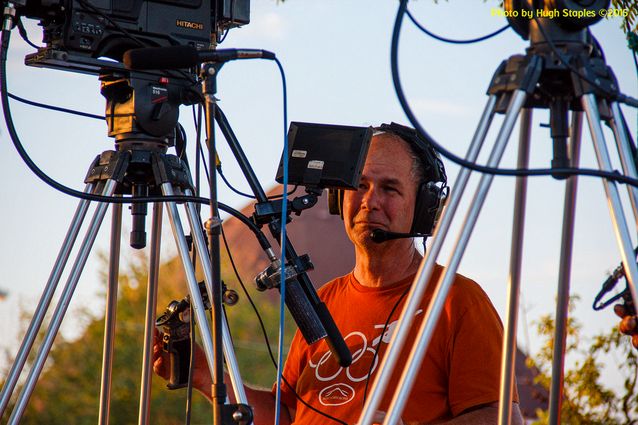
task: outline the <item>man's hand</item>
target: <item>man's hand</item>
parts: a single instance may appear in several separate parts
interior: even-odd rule
[[[626,306],[621,304],[616,304],[618,305],[614,305],[614,311],[616,315],[622,319],[619,325],[619,329],[621,333],[631,336],[632,345],[638,349],[638,317],[634,315],[631,315]]]
[[[169,369],[170,365],[169,354],[163,351],[162,335],[160,331],[155,327],[153,338],[153,354],[152,358],[153,364],[153,369],[156,374],[166,380],[168,380],[170,375]]]
[[[192,386],[208,397],[210,397],[211,385],[212,384],[210,374],[204,352],[200,346],[196,343],[195,348],[195,356],[194,367],[192,377],[193,381]],[[156,328],[154,333],[153,356],[153,369],[156,374],[166,380],[170,378],[170,361],[169,354],[163,350],[162,333]]]

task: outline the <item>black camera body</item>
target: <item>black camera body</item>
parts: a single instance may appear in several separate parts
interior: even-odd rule
[[[173,301],[167,306],[166,310],[156,321],[156,326],[162,328],[162,349],[169,354],[170,364],[169,378],[167,386],[170,389],[178,389],[187,386],[190,367],[191,346],[189,318],[183,316],[182,312],[190,316],[189,308],[190,304],[187,297],[181,301]]]
[[[41,59],[54,57],[59,61],[75,62],[82,57],[97,59],[106,57],[121,63],[123,54],[129,49],[143,47],[162,47],[176,45],[191,45],[199,49],[206,49],[216,42],[218,36],[228,29],[249,23],[250,4],[248,0],[30,0],[17,0],[16,5],[17,15],[39,20],[43,30],[43,41],[49,54],[38,52]],[[46,62],[38,64],[36,60],[35,65],[46,66]],[[55,51],[58,55],[52,55],[50,51]]]

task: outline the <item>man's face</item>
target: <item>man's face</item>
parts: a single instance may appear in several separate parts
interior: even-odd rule
[[[413,161],[406,142],[391,134],[385,133],[373,137],[367,156],[358,191],[345,191],[343,207],[346,232],[355,245],[366,246],[374,245],[369,236],[370,231],[374,229],[382,229],[395,232],[409,232],[412,224],[416,197],[417,183],[411,171]]]

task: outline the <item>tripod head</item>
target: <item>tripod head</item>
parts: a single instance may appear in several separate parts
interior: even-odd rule
[[[115,143],[118,150],[125,149],[158,151],[165,152],[167,148],[174,144],[174,134],[179,115],[179,106],[194,104],[199,100],[199,94],[195,91],[191,82],[183,77],[171,74],[111,71],[100,74],[101,86],[101,93],[106,99],[106,119],[108,127],[108,135],[115,138]]]
[[[533,0],[530,5],[528,0],[506,0],[504,4],[505,14],[512,28],[523,38],[531,42],[525,57],[521,56],[513,57],[508,61],[506,74],[510,77],[519,69],[523,69],[534,60],[538,65],[538,76],[528,88],[534,95],[527,98],[525,107],[546,109],[550,111],[550,134],[553,141],[554,158],[551,163],[552,168],[568,168],[570,164],[567,152],[567,140],[569,136],[568,119],[568,111],[582,111],[580,96],[585,93],[594,93],[602,99],[612,99],[618,91],[618,85],[610,68],[606,65],[602,50],[587,27],[602,19],[608,12],[609,0]],[[610,114],[607,102],[602,102],[600,106],[601,117],[608,118]],[[498,85],[508,84],[506,78],[496,81]],[[564,174],[556,173],[552,175],[558,179],[566,178]],[[503,112],[506,102],[499,104],[498,111]]]
[[[600,11],[606,11],[611,0],[535,0],[531,1],[527,0],[505,0],[504,7],[509,24],[523,39],[530,40],[531,47],[546,44],[549,37],[556,44],[572,43],[581,44],[586,43],[587,28],[600,20],[606,15]]]

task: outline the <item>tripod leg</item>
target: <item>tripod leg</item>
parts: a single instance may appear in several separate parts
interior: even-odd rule
[[[152,372],[153,336],[155,324],[160,256],[161,233],[162,219],[162,203],[155,203],[153,209],[152,229],[151,238],[151,250],[150,254],[146,312],[142,372],[139,414],[139,424],[148,424],[150,419],[150,411]]]
[[[638,301],[636,286],[638,283],[638,266],[635,259],[634,251],[623,211],[618,189],[615,183],[604,179],[603,182],[609,206],[611,218],[620,252],[627,280],[634,302]],[[599,117],[600,117],[594,95],[583,95],[581,100],[586,114],[600,170],[612,171],[612,166],[605,142]]]
[[[54,340],[72,297],[98,231],[109,205],[105,203],[99,203],[93,217],[81,246],[74,264],[57,306],[54,312],[42,345],[37,355],[34,365],[29,374],[10,418],[8,424],[15,425],[19,422],[41,372]],[[107,196],[111,196],[114,192],[117,185],[117,181],[110,179],[106,181],[103,191],[103,195]]]
[[[180,257],[184,268],[191,299],[191,307],[195,314],[196,322],[201,333],[203,347],[209,368],[212,372],[214,365],[213,347],[211,331],[207,325],[208,321],[206,315],[205,308],[201,297],[197,280],[195,275],[195,271],[190,259],[188,247],[179,215],[175,202],[167,202],[166,204],[172,229]],[[166,196],[172,196],[174,193],[171,183],[162,183],[162,193]]]
[[[563,391],[565,350],[566,344],[569,308],[570,276],[572,259],[575,211],[576,207],[577,183],[577,176],[570,176],[566,183],[562,232],[561,250],[556,311],[551,385],[550,389],[549,416],[549,424],[558,424],[560,420],[560,415]],[[574,112],[572,118],[572,124],[570,146],[571,167],[577,168],[579,164],[580,148],[580,140],[582,128],[582,112]]]
[[[470,176],[471,170],[462,168],[455,184],[455,190],[451,192],[450,198],[447,202],[442,215],[432,237],[432,245],[428,251],[425,261],[417,274],[418,280],[412,287],[408,295],[406,305],[398,321],[397,329],[394,333],[386,355],[383,359],[377,375],[371,388],[371,392],[365,403],[360,420],[361,423],[369,423],[378,407],[395,365],[401,348],[404,343],[408,333],[403,329],[409,329],[411,322],[409,318],[413,317],[419,305],[419,301],[422,297],[435,265],[435,261],[439,253]],[[484,141],[494,115],[497,96],[493,95],[489,97],[466,156],[467,161],[474,162],[477,158]]]
[[[461,260],[494,176],[493,175],[483,174],[460,233],[455,243],[450,260],[437,285],[418,333],[400,380],[401,385],[395,392],[383,425],[395,424],[399,420],[424,356],[444,305],[450,288],[455,278],[455,274]],[[494,167],[499,164],[519,113],[525,102],[527,95],[524,90],[518,90],[513,93],[501,130],[500,130],[488,161],[489,166]]]
[[[186,203],[186,210],[190,226],[193,233],[195,246],[204,274],[206,287],[209,294],[209,299],[211,299],[213,277],[210,260],[202,231],[200,221],[195,206],[191,203]],[[247,404],[248,401],[240,374],[238,364],[235,356],[225,313],[222,310],[222,343],[224,356],[237,402]],[[189,190],[184,191],[188,197],[193,193]]]
[[[636,170],[636,165],[631,151],[630,142],[627,135],[628,131],[625,127],[621,109],[616,101],[611,104],[612,117],[611,126],[614,133],[616,143],[624,174],[634,179],[638,178],[638,174]],[[627,188],[634,215],[635,220],[638,226],[638,188],[628,185]]]
[[[42,295],[35,310],[34,315],[30,323],[15,360],[3,386],[0,396],[0,418],[3,416],[19,377],[23,369],[34,342],[40,329],[47,310],[48,309],[71,251],[76,239],[89,206],[89,201],[85,200],[81,200],[75,212],[68,230]],[[94,184],[87,184],[83,193],[91,193],[94,188]]]
[[[527,176],[521,176],[516,179],[510,265],[508,291],[507,314],[505,322],[501,367],[501,375],[499,405],[499,425],[505,425],[511,422],[512,389],[515,381],[515,362],[517,351],[517,329],[520,292],[520,281],[526,204],[527,184]],[[529,163],[529,157],[532,116],[532,109],[525,109],[521,116],[519,146],[517,168],[527,168]]]
[[[116,317],[119,271],[120,245],[121,238],[122,208],[122,204],[113,204],[112,211],[112,217],[110,241],[110,253],[108,275],[108,285],[106,297],[105,325],[103,351],[102,371],[101,380],[99,418],[99,425],[108,425],[109,421],[110,409],[111,380],[114,348]]]

